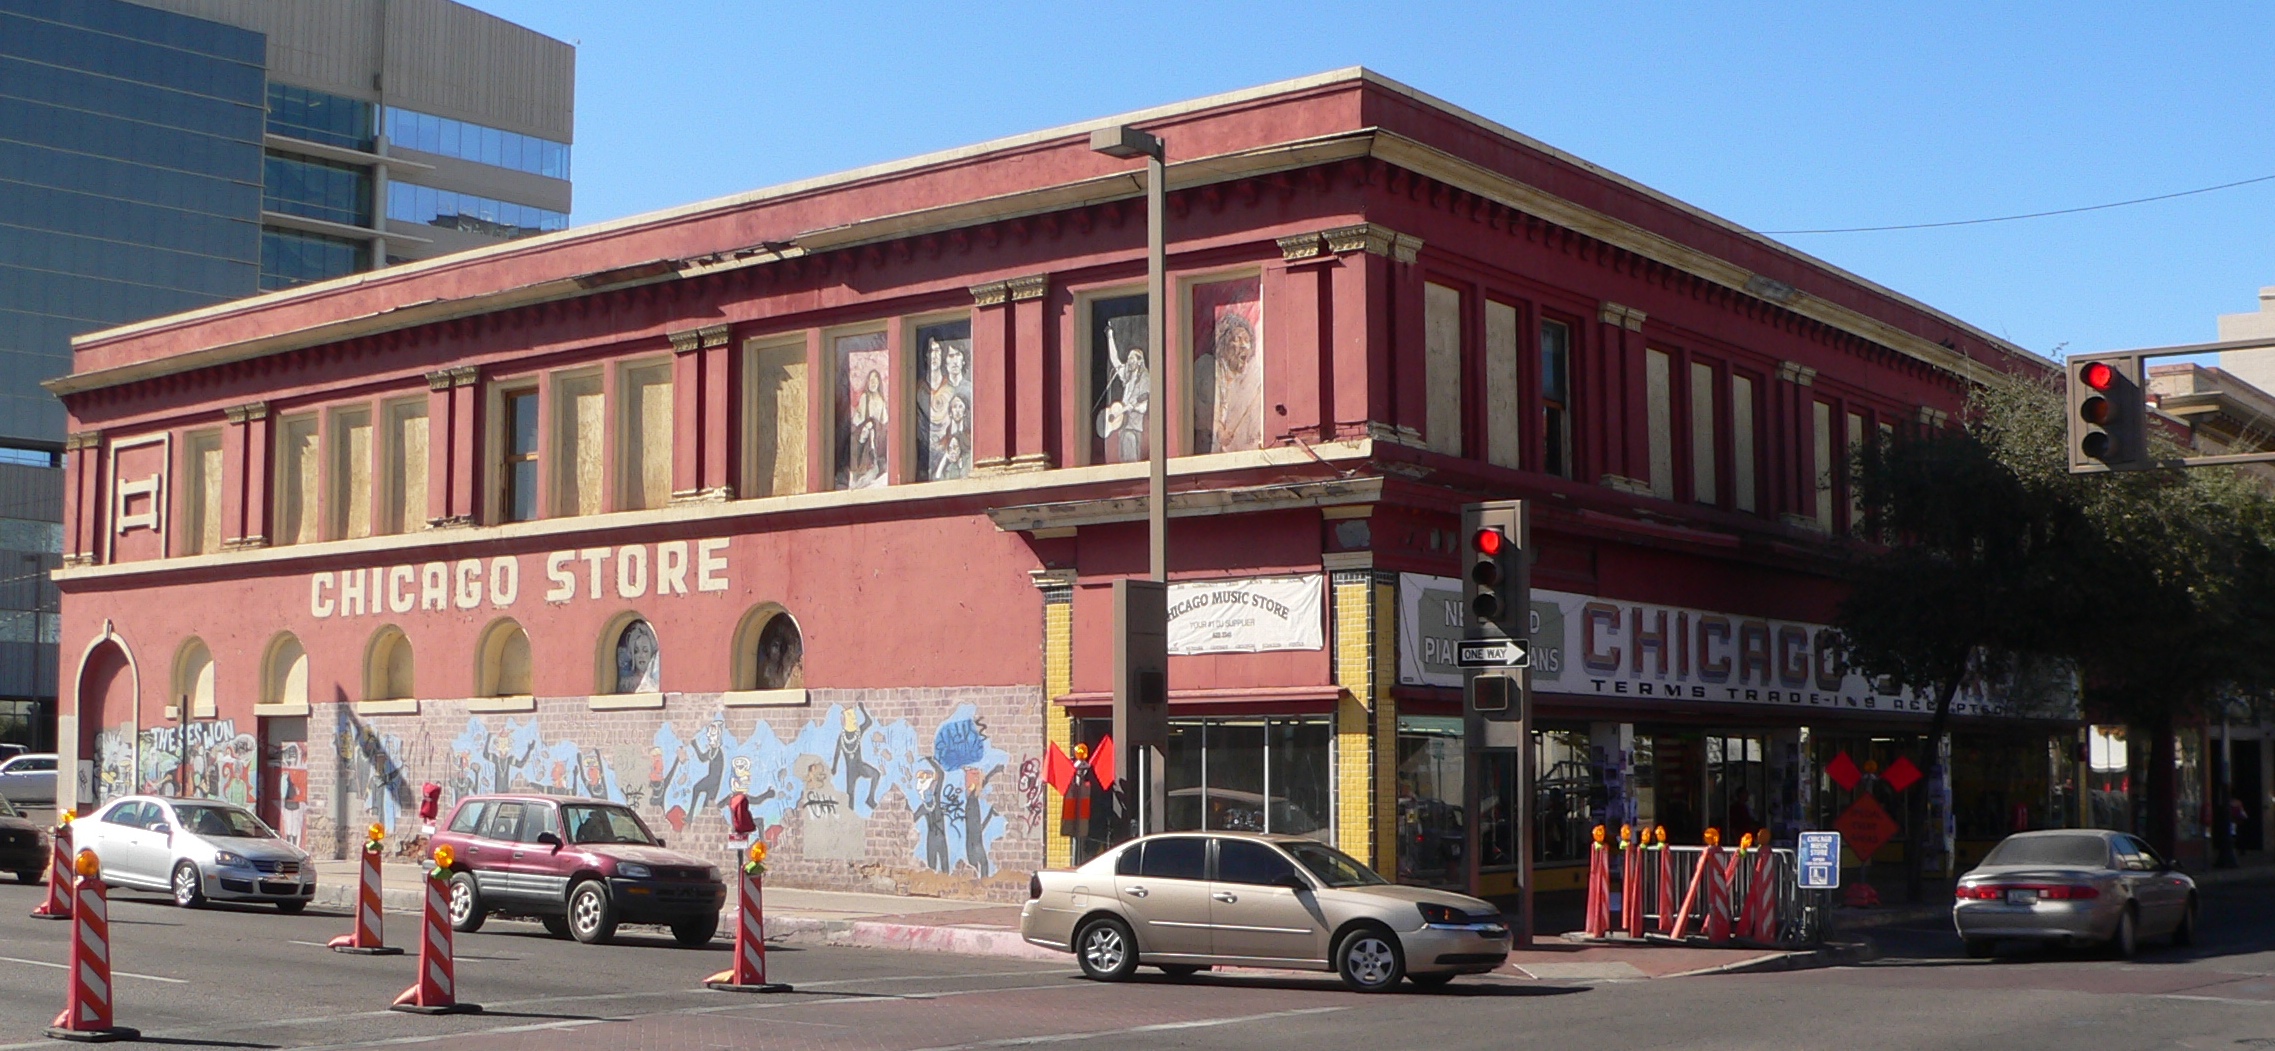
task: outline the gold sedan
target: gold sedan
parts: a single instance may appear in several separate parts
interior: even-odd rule
[[[1020,923],[1028,942],[1075,954],[1086,977],[1109,982],[1127,977],[1142,963],[1181,978],[1219,964],[1333,971],[1353,990],[1375,993],[1396,987],[1402,976],[1425,988],[1443,985],[1457,975],[1488,972],[1506,963],[1511,935],[1497,908],[1479,899],[1446,891],[1393,885],[1360,862],[1324,844],[1306,838],[1228,833],[1164,833],[1122,843],[1076,869],[1034,874]]]

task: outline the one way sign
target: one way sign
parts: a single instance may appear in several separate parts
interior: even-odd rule
[[[1457,666],[1464,668],[1529,668],[1529,652],[1528,639],[1498,639],[1478,641],[1460,641],[1457,645]]]

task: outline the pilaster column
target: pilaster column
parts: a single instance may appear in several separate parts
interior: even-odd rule
[[[102,431],[92,430],[68,434],[65,443],[65,462],[68,484],[65,509],[65,548],[62,562],[67,566],[94,564],[99,558],[102,548],[99,540],[104,523]]]
[[[1007,469],[1016,471],[1045,469],[1051,466],[1047,443],[1046,382],[1048,302],[1049,276],[1031,275],[1006,281],[1006,293],[1010,306],[1011,349],[1008,361],[1012,369],[1008,392],[1012,397],[1011,431],[1013,439]],[[1069,443],[1082,440],[1078,437],[1069,436]]]
[[[431,529],[477,524],[481,511],[479,500],[479,371],[476,366],[463,366],[427,373],[430,390],[429,413],[430,443],[428,492]]]
[[[729,326],[723,324],[669,334],[674,353],[673,374],[674,427],[673,504],[730,500],[734,495],[735,436],[730,421],[735,400],[732,395],[732,352]]]
[[[974,305],[972,318],[973,442],[973,474],[997,474],[1006,468],[1015,442],[1015,370],[1009,357],[1012,351],[1011,314],[1007,282],[995,281],[969,287]]]
[[[272,416],[265,401],[225,408],[224,461],[223,549],[230,550],[265,547],[270,541],[271,495]]]
[[[1074,743],[1071,715],[1056,700],[1072,691],[1072,604],[1075,570],[1031,570],[1031,579],[1043,596],[1043,720],[1047,740],[1069,755]],[[1056,869],[1073,865],[1073,842],[1061,833],[1060,816],[1063,799],[1059,791],[1045,785],[1045,864]]]
[[[1821,528],[1816,516],[1817,483],[1816,474],[1820,468],[1815,462],[1815,440],[1813,385],[1817,370],[1793,361],[1780,362],[1776,375],[1776,400],[1782,419],[1784,434],[1772,436],[1771,449],[1773,457],[1784,456],[1783,466],[1776,474],[1785,498],[1777,509],[1781,521],[1813,530]]]
[[[1643,311],[1608,301],[1600,304],[1598,337],[1592,373],[1595,389],[1589,404],[1599,421],[1587,429],[1598,438],[1597,468],[1602,484],[1627,493],[1649,494],[1648,414],[1643,403],[1646,392],[1643,374],[1641,329],[1647,316]]]
[[[1327,376],[1322,385],[1322,432],[1334,437],[1368,436],[1420,446],[1420,422],[1426,410],[1426,389],[1422,383],[1424,330],[1421,268],[1415,265],[1424,241],[1370,222],[1279,239],[1284,261],[1332,260],[1324,272],[1324,292],[1331,300],[1325,311]]]

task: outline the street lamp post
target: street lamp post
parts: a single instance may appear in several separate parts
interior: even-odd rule
[[[1148,452],[1149,479],[1147,509],[1150,574],[1148,587],[1125,585],[1118,587],[1116,653],[1116,724],[1122,745],[1130,754],[1142,755],[1136,810],[1140,835],[1162,829],[1167,797],[1160,751],[1166,734],[1167,664],[1166,637],[1166,459],[1165,300],[1165,146],[1159,137],[1125,124],[1094,130],[1090,140],[1093,151],[1119,159],[1146,158],[1147,288],[1145,440]]]

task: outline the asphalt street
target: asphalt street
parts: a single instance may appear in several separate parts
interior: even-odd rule
[[[1400,1048],[2197,1048],[2275,1047],[2275,882],[2208,888],[2204,943],[2187,951],[2156,946],[2132,963],[2059,953],[2011,952],[1989,961],[1965,961],[1947,930],[1929,923],[1877,932],[1885,956],[1866,965],[1804,972],[1630,981],[1536,981],[1513,976],[1458,982],[1445,991],[1361,997],[1325,977],[1242,971],[1175,983],[1153,972],[1120,987],[1083,982],[1068,964],[848,948],[778,949],[769,955],[774,979],[796,983],[794,994],[750,995],[704,991],[700,979],[727,965],[727,943],[691,950],[635,928],[620,944],[593,947],[549,938],[537,925],[499,922],[459,939],[460,997],[485,1005],[483,1014],[424,1018],[383,1008],[412,979],[414,957],[356,957],[328,952],[322,943],[347,928],[343,916],[284,917],[266,909],[177,910],[153,895],[118,893],[112,908],[118,1020],[163,1043],[192,1047],[353,1048],[384,1046],[655,1048],[911,1049],[1240,1047],[1245,1051],[1339,1047]],[[41,888],[0,886],[0,1048],[56,1046],[40,1034],[62,1004],[67,924],[28,919]],[[391,941],[410,945],[414,917],[390,915]]]

